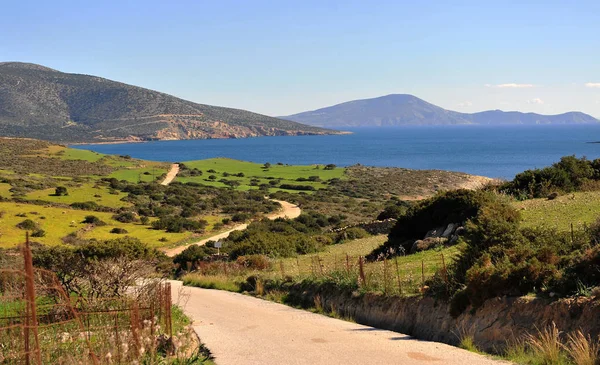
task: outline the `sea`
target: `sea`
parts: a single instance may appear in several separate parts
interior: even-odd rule
[[[263,163],[268,162],[300,165],[319,164],[334,164],[338,166],[361,165],[385,167],[399,167],[415,169],[434,169],[456,171],[496,178],[511,179],[518,173],[528,169],[541,168],[560,160],[562,156],[573,155],[590,159],[600,158],[600,142],[600,129],[600,125],[546,125],[520,126],[430,126],[344,129],[353,133],[342,135],[266,137],[238,139],[225,139],[162,141],[138,143],[74,145],[70,147],[91,150],[108,154],[129,155],[136,158],[159,161],[178,162],[220,157]]]

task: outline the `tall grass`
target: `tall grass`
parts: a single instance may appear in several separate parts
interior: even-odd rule
[[[597,341],[594,343],[589,335],[584,335],[579,329],[577,332],[569,334],[567,337],[566,349],[576,365],[596,365],[600,363],[599,350],[599,345]]]

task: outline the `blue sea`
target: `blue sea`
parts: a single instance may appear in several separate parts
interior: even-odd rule
[[[600,125],[577,125],[573,126],[443,126],[347,129],[354,133],[347,135],[283,137],[262,137],[258,138],[168,141],[141,143],[77,145],[73,147],[110,154],[129,155],[137,158],[160,161],[178,162],[218,157],[225,157],[261,163],[312,164],[335,164],[341,167],[356,164],[375,166],[403,167],[414,169],[437,169],[463,172],[491,177],[510,179],[516,174],[527,169],[544,167],[567,155],[585,156],[590,159],[600,158],[600,143],[590,143],[600,141]]]

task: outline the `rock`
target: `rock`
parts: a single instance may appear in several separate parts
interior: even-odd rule
[[[441,237],[445,238],[449,238],[454,231],[457,226],[456,224],[452,223],[450,223],[443,232],[441,236]]]
[[[424,238],[436,237],[440,237],[444,230],[445,226],[442,226],[429,231]]]
[[[455,231],[455,234],[458,236],[462,236],[465,232],[465,228],[461,226],[462,227],[458,227]]]

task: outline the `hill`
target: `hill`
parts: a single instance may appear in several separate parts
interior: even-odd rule
[[[486,111],[472,114],[462,113],[444,109],[411,95],[403,94],[393,94],[375,98],[351,101],[320,109],[281,117],[280,118],[316,126],[333,128],[348,127],[377,126],[426,125],[448,125],[471,124],[491,125],[506,124],[564,124],[587,123],[599,123],[600,121],[586,114],[579,112],[572,112],[556,115],[542,115],[533,113],[511,112],[506,112],[498,110]]]
[[[96,142],[183,139],[226,138],[285,135],[327,134],[336,132],[279,119],[242,110],[199,104],[184,100],[162,93],[94,76],[65,73],[38,65],[18,62],[2,62],[0,66],[0,136],[25,137],[67,142]]]

